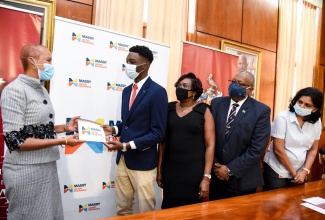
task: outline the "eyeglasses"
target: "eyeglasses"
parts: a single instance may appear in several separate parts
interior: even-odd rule
[[[184,89],[191,90],[191,86],[185,83],[181,84],[179,83],[174,86],[177,88],[183,88]]]
[[[238,82],[234,80],[229,80],[228,79],[229,83],[234,83],[244,88],[247,87],[246,89],[250,88],[252,86],[239,82]]]

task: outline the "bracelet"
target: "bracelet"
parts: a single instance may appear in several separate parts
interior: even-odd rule
[[[301,168],[306,171],[308,175],[310,172],[310,170],[304,167],[305,168]]]
[[[67,132],[66,128],[67,129],[66,127],[67,123],[65,123],[64,126],[64,132]]]
[[[160,170],[158,170],[156,171],[162,173],[162,171]]]
[[[65,145],[67,145],[67,141],[66,137],[62,137],[65,139]]]

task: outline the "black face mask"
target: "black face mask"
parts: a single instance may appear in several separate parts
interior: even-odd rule
[[[178,100],[180,101],[185,100],[189,98],[188,96],[188,92],[189,90],[182,88],[176,88],[176,94],[177,100]]]

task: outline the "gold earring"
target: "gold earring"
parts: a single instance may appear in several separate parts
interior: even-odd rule
[[[195,98],[193,94],[193,96],[193,101]]]

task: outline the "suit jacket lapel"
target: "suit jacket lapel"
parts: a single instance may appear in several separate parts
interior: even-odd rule
[[[221,122],[219,126],[221,127],[221,129],[220,133],[222,134],[221,136],[222,142],[225,142],[225,134],[224,136],[226,124],[228,116],[228,114],[230,103],[230,97],[228,97],[228,98],[224,100],[222,104],[220,106],[221,110],[220,108],[220,116],[218,116],[222,118],[220,118],[220,122]]]
[[[226,140],[230,137],[232,132],[233,132],[240,121],[249,111],[251,106],[251,99],[249,96],[247,99],[240,108],[236,115],[235,119],[234,120],[231,125],[230,132],[229,130],[229,135],[227,135],[227,139]]]
[[[131,94],[133,84],[130,85],[125,88],[124,88],[122,100],[122,117],[125,117],[121,119],[125,120],[126,120],[127,117],[128,119],[129,111],[129,105]]]
[[[136,97],[130,109],[128,108],[129,109],[126,120],[127,121],[143,98],[147,92],[148,88],[149,88],[152,81],[150,77],[148,77],[148,78],[141,88]],[[130,91],[130,95],[128,97],[128,102],[130,99],[131,93]],[[128,105],[127,105],[128,107],[130,106]]]

